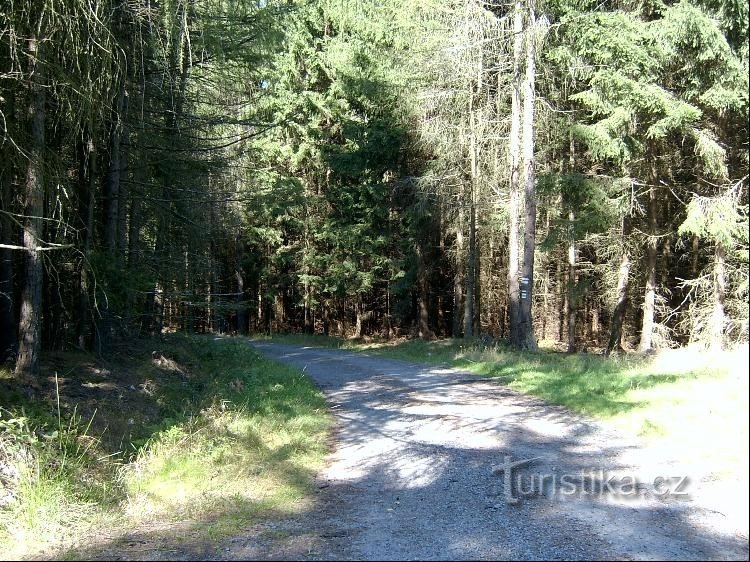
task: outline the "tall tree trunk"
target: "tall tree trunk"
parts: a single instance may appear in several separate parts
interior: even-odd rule
[[[144,124],[142,120],[142,112],[146,95],[146,85],[145,81],[139,81],[138,87],[134,89],[136,93],[135,100],[128,103],[129,113],[128,121],[135,130],[133,134],[134,142],[132,146],[128,138],[128,177],[130,184],[128,191],[130,199],[128,217],[129,215],[127,238],[127,267],[132,268],[141,261],[141,255],[142,251],[140,233],[142,224],[141,209],[141,200],[147,192],[147,183],[149,176],[149,161],[145,152],[142,148]],[[137,41],[133,41],[133,61],[137,60],[139,53],[143,56],[143,46]],[[135,64],[131,64],[132,72],[132,82],[135,83],[136,69]],[[133,308],[133,303],[129,302],[128,310]]]
[[[520,349],[537,350],[537,345],[534,334],[532,311],[534,276],[534,261],[536,245],[536,202],[535,179],[534,138],[535,80],[535,63],[536,49],[534,36],[535,30],[535,11],[534,0],[527,0],[528,25],[524,34],[526,43],[526,65],[523,92],[523,130],[522,145],[523,153],[525,209],[524,256],[522,271],[522,280],[527,290],[521,294],[519,313],[519,326],[515,346]]]
[[[235,276],[237,283],[237,332],[244,335],[249,332],[249,314],[246,302],[245,289],[245,273],[242,264],[243,260],[242,243],[238,235],[235,239]]]
[[[417,255],[419,260],[418,265],[419,269],[417,283],[417,320],[418,336],[423,339],[430,340],[434,338],[434,334],[430,328],[429,315],[429,285],[427,267],[426,261],[421,247],[417,243],[416,248]]]
[[[129,142],[123,141],[121,144],[121,179],[118,192],[117,215],[117,225],[116,248],[118,259],[122,264],[126,263],[126,257],[128,250],[128,215],[130,195],[129,169],[130,149]],[[123,127],[123,139],[127,137],[126,124]]]
[[[12,250],[8,248],[0,248],[0,365],[12,357],[16,349],[16,327],[14,295],[14,278]],[[8,147],[2,146],[0,150],[0,174],[9,179],[0,183],[0,208],[6,211],[12,210],[13,191],[12,187],[17,181],[18,168],[7,151]],[[14,245],[16,235],[14,225],[8,216],[0,213],[0,242]],[[6,95],[5,120],[16,120],[15,107],[16,91],[8,91]]]
[[[122,264],[126,263],[129,248],[128,241],[128,236],[130,232],[128,225],[128,216],[130,196],[133,174],[131,167],[131,141],[130,137],[131,109],[131,98],[129,92],[139,90],[135,99],[136,103],[142,104],[143,94],[140,87],[134,88],[137,66],[135,62],[138,56],[139,46],[135,34],[131,34],[130,43],[131,60],[127,65],[127,72],[124,86],[121,113],[121,121],[122,125],[120,138],[121,150],[121,162],[120,183],[118,191],[117,239],[116,243],[118,258]],[[140,106],[136,105],[136,109]]]
[[[623,326],[628,300],[629,273],[630,271],[630,258],[627,243],[627,237],[630,233],[629,220],[625,216],[622,223],[622,250],[621,263],[618,275],[617,298],[617,303],[613,312],[612,316],[609,339],[606,352],[607,357],[614,350],[620,351],[623,349],[622,342],[622,336]]]
[[[466,296],[464,306],[464,316],[463,327],[464,337],[472,337],[474,333],[475,299],[476,281],[476,256],[477,252],[476,231],[476,208],[474,200],[474,186],[472,186],[470,195],[471,203],[470,205],[468,254],[466,262]]]
[[[480,171],[479,158],[479,144],[478,139],[481,129],[480,112],[476,107],[481,101],[483,82],[483,66],[482,51],[480,48],[477,70],[475,90],[471,92],[469,97],[470,135],[470,166],[471,178],[470,201],[469,234],[469,250],[467,268],[467,290],[464,320],[464,337],[471,337],[478,334],[479,318],[479,308],[480,284],[478,265],[478,257],[479,249],[477,239],[477,206],[479,190]]]
[[[556,270],[555,274],[556,282],[556,298],[558,314],[557,321],[557,342],[564,342],[566,322],[567,322],[567,298],[565,292],[565,274],[563,268],[564,257],[562,257],[562,251],[556,260]]]
[[[81,161],[79,171],[79,214],[81,225],[83,263],[80,270],[79,279],[78,308],[78,320],[76,328],[76,338],[78,346],[84,349],[87,347],[87,335],[89,327],[90,313],[89,305],[90,301],[89,256],[90,257],[93,233],[96,183],[97,171],[97,154],[93,137],[93,123],[89,123],[88,129],[84,134],[80,157]]]
[[[573,210],[569,211],[569,222],[568,229],[569,233],[568,254],[568,285],[567,289],[568,317],[568,353],[574,353],[576,350],[576,305],[575,298],[576,276],[576,261],[577,263],[575,232],[575,218]]]
[[[363,319],[363,308],[362,295],[358,293],[355,305],[355,329],[354,338],[358,339],[362,337]]]
[[[477,336],[481,335],[481,302],[482,295],[481,272],[480,264],[481,262],[481,247],[479,243],[480,237],[480,228],[478,220],[479,190],[478,185],[474,192],[473,206],[474,208],[474,229],[473,227],[474,237],[473,263],[474,269],[474,300],[473,323],[473,335]]]
[[[16,351],[17,326],[15,312],[14,269],[13,265],[12,250],[8,248],[0,248],[0,364],[12,357]],[[4,142],[5,146],[0,146],[0,174],[6,179],[0,183],[0,208],[6,211],[14,210],[13,200],[14,196],[13,186],[18,183],[19,167],[11,157],[8,144]],[[0,242],[15,245],[17,233],[14,224],[7,215],[0,214]],[[16,111],[16,91],[12,89],[5,93],[4,119],[8,122],[17,122],[18,118]]]
[[[117,245],[118,223],[118,208],[120,192],[122,162],[121,143],[123,126],[124,86],[118,93],[115,99],[115,106],[112,111],[109,141],[109,159],[104,187],[104,206],[103,227],[105,248],[111,253],[115,252]]]
[[[639,351],[644,352],[650,351],[653,347],[653,338],[655,310],[656,284],[656,271],[658,247],[657,236],[657,208],[656,187],[652,178],[648,194],[648,214],[649,234],[647,242],[646,284],[643,308],[643,316]]]
[[[455,254],[455,271],[453,287],[453,317],[452,336],[455,338],[461,337],[463,325],[464,307],[465,302],[464,297],[465,259],[464,222],[465,222],[464,201],[464,196],[465,190],[462,182],[459,192],[458,209],[456,227]]]
[[[13,295],[13,267],[11,249],[0,248],[0,364],[13,355],[16,346],[15,329],[15,321]],[[0,215],[0,241],[11,243],[11,229],[5,216]],[[0,199],[5,209],[11,208],[5,205],[9,198],[8,194],[3,193]]]
[[[521,65],[523,41],[523,13],[521,1],[516,1],[514,8],[514,16],[513,35],[514,39],[513,58],[513,83],[511,105],[511,124],[509,144],[510,188],[508,211],[509,215],[508,258],[508,271],[507,275],[508,291],[509,334],[511,342],[518,341],[520,307],[519,268],[519,218],[520,162],[521,102]]]
[[[715,250],[713,273],[713,308],[711,317],[710,334],[710,348],[717,351],[723,349],[724,339],[724,328],[725,318],[724,303],[726,287],[725,256],[725,248],[721,242],[717,242]]]
[[[131,171],[132,184],[129,190],[131,195],[130,199],[127,244],[127,266],[131,271],[140,266],[142,248],[140,234],[142,217],[141,216],[141,194],[145,192],[146,172],[146,164],[142,161],[138,161],[136,166]],[[133,290],[127,292],[127,302],[126,309],[129,315],[128,320],[131,325],[137,317],[134,313],[137,309],[136,303],[137,295]]]
[[[141,336],[149,335],[160,334],[163,321],[163,285],[161,280],[157,278],[152,289],[147,292],[144,304],[143,313],[141,317]],[[169,223],[164,211],[162,211],[157,218],[157,224],[156,239],[154,243],[153,255],[156,261],[165,262],[165,240]]]
[[[41,253],[38,249],[41,243],[42,221],[44,202],[44,179],[43,154],[45,146],[45,113],[46,95],[44,83],[43,42],[33,36],[28,40],[29,58],[29,73],[31,81],[30,123],[31,137],[31,147],[25,185],[25,216],[23,220],[23,244],[26,249],[26,260],[19,323],[19,347],[15,370],[17,375],[23,377],[35,377],[38,373],[40,343],[40,324],[42,310],[43,267]]]

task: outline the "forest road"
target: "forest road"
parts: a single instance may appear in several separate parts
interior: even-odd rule
[[[683,497],[657,497],[652,486],[655,476],[676,476],[679,468],[663,459],[643,458],[637,443],[561,408],[515,392],[496,382],[451,369],[423,365],[342,350],[253,341],[251,345],[268,357],[303,369],[322,388],[335,419],[332,452],[317,480],[318,494],[311,508],[300,515],[261,524],[251,535],[234,538],[219,555],[224,559],[449,559],[748,559],[748,536],[716,528],[716,514]],[[508,457],[511,462],[537,459],[512,470],[510,481],[492,470]],[[638,487],[627,487],[628,477],[639,482]]]

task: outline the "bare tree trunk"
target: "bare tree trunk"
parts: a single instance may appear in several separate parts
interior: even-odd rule
[[[656,215],[657,211],[656,188],[652,180],[649,189],[648,213],[649,235],[647,242],[646,284],[643,308],[643,318],[639,351],[644,352],[650,351],[653,347],[653,335],[655,310],[657,254],[658,250],[657,243],[657,219]]]
[[[568,285],[567,289],[568,315],[568,353],[574,353],[576,350],[576,305],[575,298],[576,276],[576,249],[575,232],[574,228],[575,224],[575,217],[572,209],[569,213],[569,223],[568,227],[569,231],[568,258]]]
[[[564,289],[565,283],[563,267],[564,258],[561,254],[556,260],[556,286],[557,292],[556,299],[558,307],[557,330],[557,341],[560,342],[564,341],[567,313],[567,298]]]
[[[237,283],[237,332],[240,334],[247,334],[249,331],[249,315],[245,301],[245,289],[244,270],[242,266],[243,257],[242,244],[238,235],[235,239],[235,276]]]
[[[90,255],[93,235],[97,165],[97,154],[93,136],[93,124],[89,123],[88,129],[84,134],[80,155],[79,180],[79,214],[81,222],[82,250],[84,262],[81,267],[79,277],[78,310],[78,320],[76,328],[76,339],[79,347],[85,349],[87,345],[87,335],[90,317],[90,292],[89,265],[88,260]]]
[[[3,248],[0,251],[0,365],[8,358],[12,356],[15,348],[15,321],[13,297],[13,268],[11,250]],[[11,229],[4,216],[0,216],[0,240],[10,243]],[[0,201],[4,206],[8,198],[4,193]]]
[[[455,249],[456,263],[453,288],[453,319],[452,334],[455,339],[462,336],[462,326],[464,302],[464,284],[463,282],[465,274],[464,247],[464,231],[463,189],[462,187],[459,197],[458,212],[458,216],[456,228],[456,236]]]
[[[361,295],[359,295],[355,304],[355,327],[354,338],[359,339],[362,335],[362,302]]]
[[[131,268],[141,260],[141,228],[142,224],[141,209],[141,200],[147,191],[147,182],[149,175],[149,163],[146,153],[139,149],[134,158],[133,150],[129,146],[128,155],[129,160],[128,165],[131,185],[127,193],[130,197],[128,230],[127,235],[127,259],[128,267]],[[146,93],[146,86],[144,82],[138,85],[135,103],[129,103],[130,110],[142,110]],[[137,145],[140,145],[144,124],[140,121],[134,121],[136,128],[134,135]],[[134,49],[134,59],[136,58]]]
[[[128,248],[128,202],[130,198],[130,194],[129,183],[127,177],[129,170],[130,147],[128,142],[122,142],[121,149],[121,179],[118,194],[118,203],[116,247],[118,258],[124,264]],[[125,124],[123,127],[123,138],[127,138],[127,130]]]
[[[725,316],[724,303],[726,287],[725,256],[725,249],[722,243],[718,242],[715,249],[713,276],[713,291],[714,301],[711,319],[710,348],[717,351],[723,349],[724,339],[724,332]]]
[[[326,300],[322,303],[322,314],[323,332],[326,336],[330,335],[330,303],[328,299],[324,299]]]
[[[609,340],[607,345],[606,356],[610,355],[612,351],[623,349],[622,344],[622,331],[628,299],[628,294],[630,263],[630,258],[628,250],[626,237],[630,234],[629,222],[627,218],[623,218],[622,235],[622,241],[623,245],[621,263],[619,270],[617,291],[618,299],[612,317]]]
[[[509,156],[510,178],[510,195],[508,208],[509,216],[508,257],[508,284],[509,332],[511,343],[518,340],[520,306],[519,269],[519,214],[520,158],[521,104],[521,64],[523,41],[523,14],[521,1],[516,1],[514,8],[514,17],[513,34],[514,38],[513,59],[513,80]]]
[[[117,227],[117,247],[118,257],[123,264],[129,261],[130,247],[129,237],[132,232],[128,221],[133,219],[128,215],[133,207],[131,196],[131,191],[136,175],[131,166],[131,150],[130,127],[132,120],[131,113],[134,108],[142,107],[145,85],[135,86],[137,75],[137,66],[135,62],[138,58],[140,45],[133,33],[130,40],[131,61],[127,66],[127,72],[122,110],[121,148],[122,152],[121,165],[121,179],[119,189]],[[137,94],[132,102],[129,93],[135,90]],[[136,166],[140,167],[141,163],[136,161]],[[141,189],[140,184],[137,189]]]
[[[44,182],[43,153],[45,146],[45,116],[46,94],[44,84],[43,43],[33,36],[28,40],[29,58],[29,74],[31,78],[31,94],[30,115],[31,147],[25,185],[25,216],[23,220],[23,245],[26,249],[26,260],[19,323],[19,347],[15,368],[16,376],[33,377],[38,374],[40,343],[40,328],[42,309],[43,268],[41,252],[36,248],[40,247],[42,230],[42,217],[44,210]]]
[[[0,364],[14,356],[16,349],[17,327],[15,314],[14,273],[12,250],[5,248],[0,248]],[[8,147],[6,142],[6,146],[0,147],[0,174],[9,179],[0,183],[0,208],[8,211],[12,210],[13,192],[12,185],[17,184],[19,169],[7,151]],[[8,216],[0,214],[0,241],[9,244],[14,244],[16,235],[14,225]],[[16,92],[11,90],[6,93],[4,116],[6,120],[16,122],[18,118],[16,111]]]
[[[430,328],[429,323],[428,292],[428,283],[425,275],[421,275],[419,285],[418,308],[418,333],[419,337],[426,340],[430,340],[434,338],[434,334]]]
[[[466,266],[466,296],[464,306],[464,318],[463,327],[464,337],[472,337],[474,333],[475,299],[476,281],[476,256],[477,252],[476,233],[476,208],[474,200],[474,186],[472,186],[470,196],[471,202],[470,206],[469,229],[469,248]]]
[[[0,248],[0,365],[14,355],[16,347],[16,326],[14,296],[13,267],[12,250],[5,248]],[[5,150],[6,147],[0,147],[0,173],[6,172],[12,181],[3,181],[0,185],[0,208],[9,212],[12,208],[12,185],[16,184],[18,169]],[[0,214],[0,242],[14,244],[15,234],[13,224],[6,215]],[[16,93],[12,91],[7,94],[6,100],[5,119],[16,120],[15,103]]]
[[[429,317],[429,307],[428,303],[429,295],[429,287],[427,267],[422,249],[417,243],[416,251],[419,261],[418,267],[419,267],[417,283],[417,314],[418,334],[420,338],[427,340],[434,339],[434,334],[430,328]]]
[[[106,249],[113,253],[117,246],[118,222],[118,207],[120,195],[121,171],[122,166],[121,141],[123,128],[124,86],[118,93],[115,99],[115,106],[112,112],[110,137],[109,142],[109,161],[105,180],[104,193],[104,241]]]
[[[474,268],[474,303],[473,326],[473,335],[477,336],[481,335],[481,312],[482,284],[480,263],[481,247],[479,243],[480,237],[480,227],[478,222],[479,188],[474,191],[473,209],[474,221],[474,247],[472,260]]]
[[[525,208],[524,259],[522,270],[522,284],[526,286],[526,291],[522,291],[519,310],[519,326],[515,346],[520,349],[537,350],[537,344],[535,339],[532,315],[534,262],[536,243],[536,202],[535,179],[534,138],[535,80],[535,62],[536,50],[534,37],[535,25],[535,11],[534,0],[527,0],[528,22],[525,34],[526,48],[526,64],[523,94],[523,134],[522,139],[523,153]]]
[[[161,333],[163,318],[163,305],[162,298],[163,286],[161,281],[157,279],[152,289],[148,291],[144,304],[144,310],[141,320],[141,335],[157,335]],[[157,219],[158,228],[155,235],[156,239],[154,243],[154,255],[157,260],[162,260],[164,256],[164,250],[168,221],[163,211]]]
[[[136,196],[131,198],[130,204],[128,230],[127,240],[128,246],[128,257],[127,261],[130,268],[134,267],[137,262],[140,261],[141,247],[140,233],[141,225],[141,212],[140,197]],[[138,168],[139,171],[134,171],[134,184],[141,186],[146,180],[144,164],[139,163]]]

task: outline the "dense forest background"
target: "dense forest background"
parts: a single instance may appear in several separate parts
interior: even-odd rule
[[[177,329],[198,332],[306,331],[349,336],[492,337],[532,350],[539,341],[558,342],[566,349],[647,350],[696,343],[716,348],[748,340],[748,3],[744,0],[629,1],[541,0],[228,1],[218,0],[5,0],[0,12],[0,354],[23,375],[37,372],[40,350],[74,346],[103,352],[120,338]]]

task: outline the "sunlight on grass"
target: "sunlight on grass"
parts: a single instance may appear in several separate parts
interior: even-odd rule
[[[155,434],[141,450],[135,460],[123,468],[123,477],[128,496],[127,512],[135,517],[150,514],[179,520],[187,513],[212,513],[212,522],[207,531],[215,538],[222,528],[228,533],[239,529],[260,512],[271,510],[282,512],[294,510],[310,491],[311,476],[321,467],[326,451],[326,440],[329,424],[322,395],[297,370],[263,359],[241,341],[218,341],[204,356],[208,358],[213,401],[188,419]]]
[[[319,416],[307,416],[305,420],[294,419],[294,423],[287,423],[281,416],[267,416],[242,408],[235,410],[224,403],[223,407],[211,407],[183,426],[176,426],[159,434],[140,454],[136,461],[125,467],[125,480],[129,497],[129,512],[133,514],[152,513],[181,514],[183,506],[193,509],[210,509],[221,502],[240,500],[248,506],[261,503],[280,511],[292,511],[295,502],[304,497],[309,488],[309,474],[318,469],[324,457],[327,422]]]

